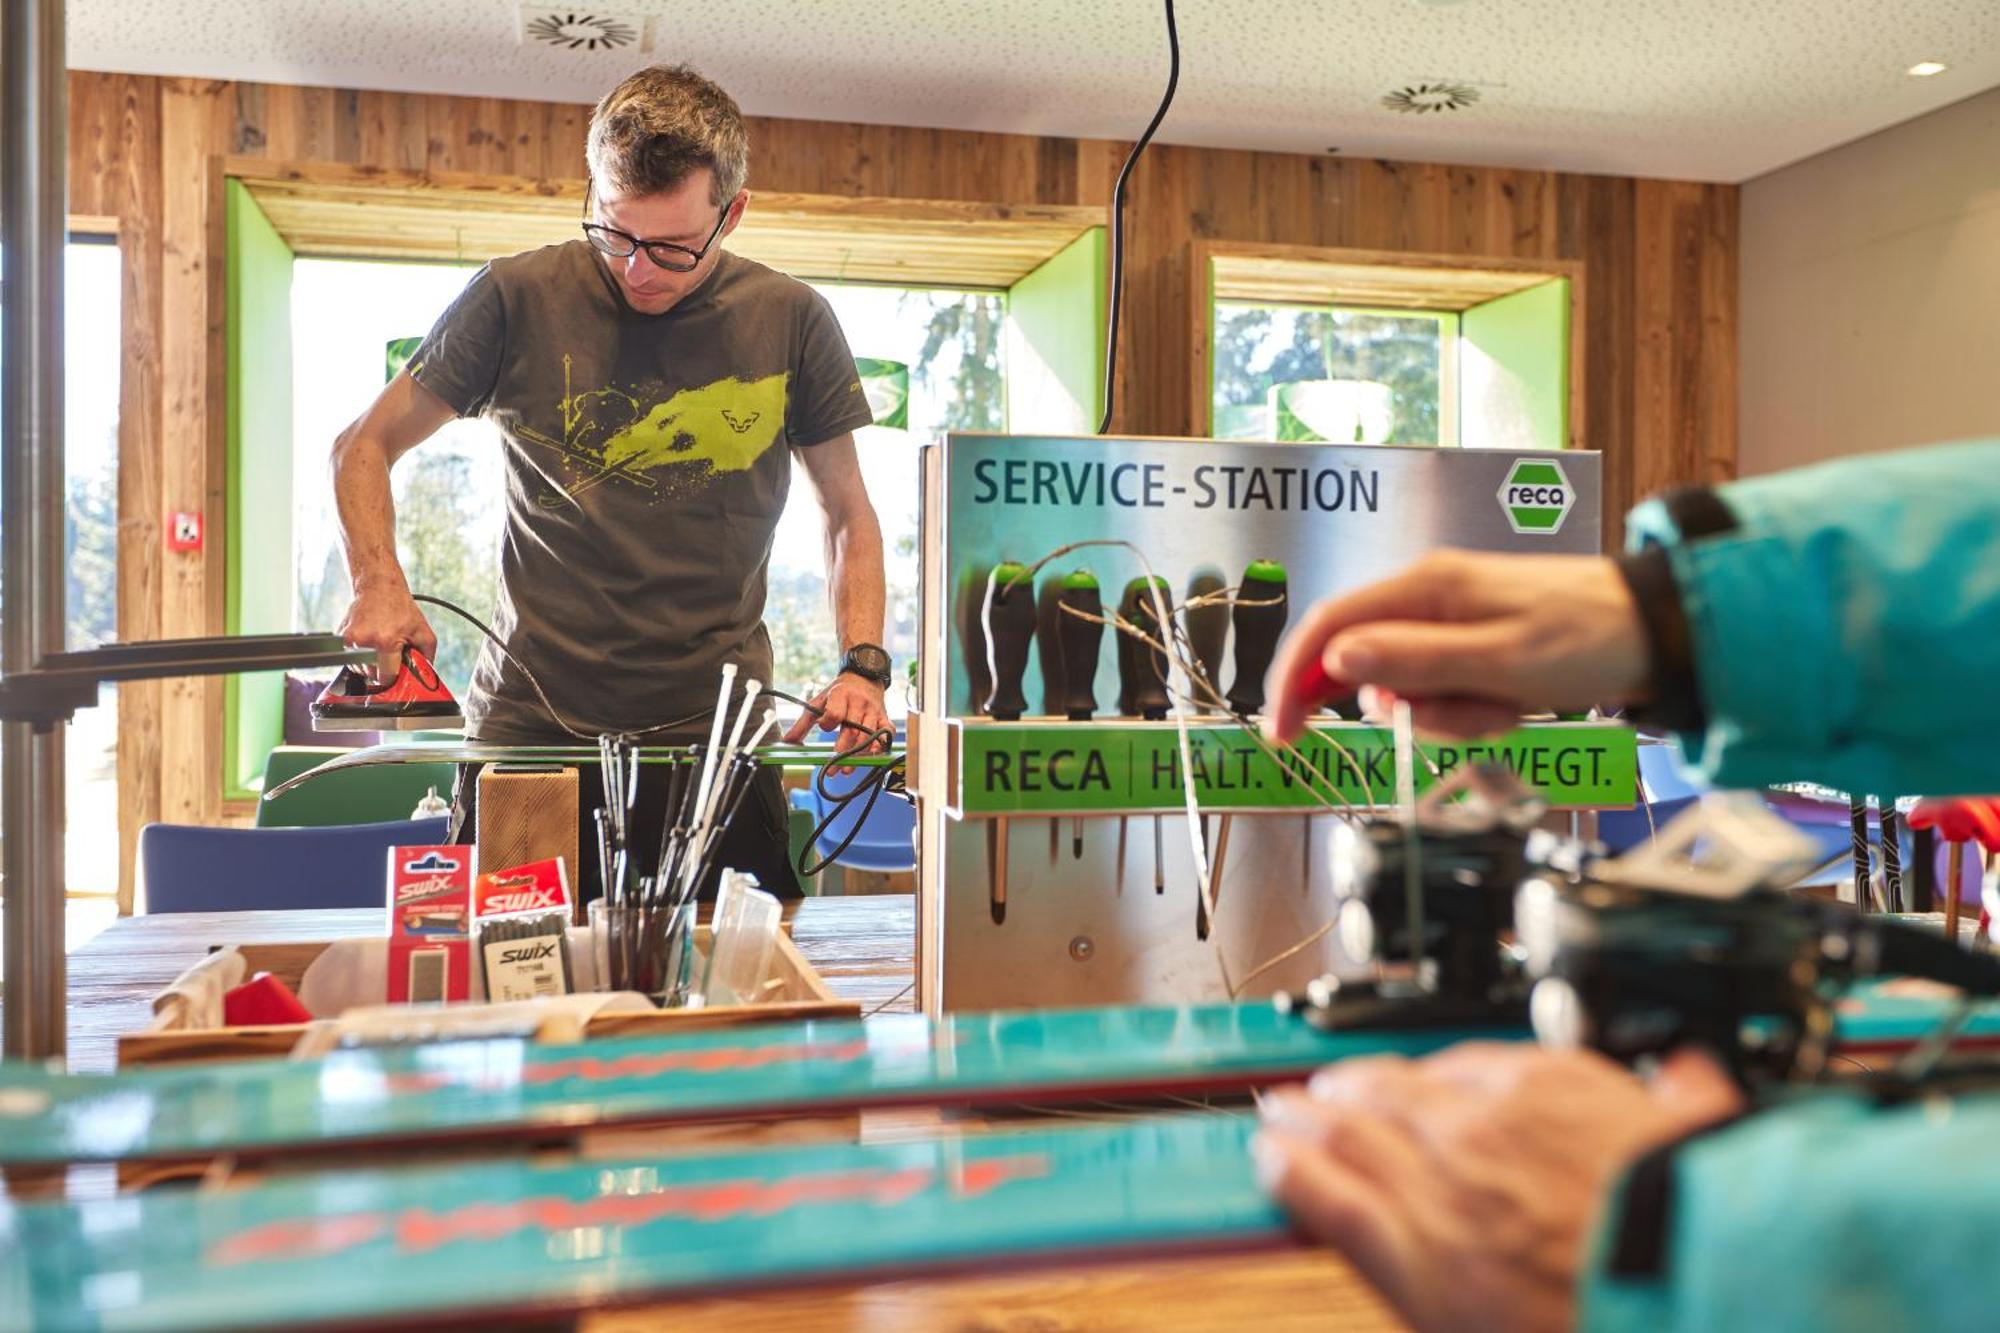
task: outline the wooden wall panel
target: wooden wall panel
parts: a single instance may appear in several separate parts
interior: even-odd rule
[[[224,234],[216,150],[233,134],[227,84],[209,80],[169,79],[161,88],[162,400],[158,439],[163,510],[201,512],[206,536],[201,551],[164,553],[159,634],[169,638],[221,633],[224,625],[226,502],[222,266]],[[160,729],[160,818],[175,823],[214,823],[221,816],[221,677],[197,677],[162,681]]]
[[[1617,541],[1622,511],[1642,494],[1673,483],[1727,477],[1735,468],[1736,188],[1558,173],[1155,145],[1132,179],[1116,428],[1146,434],[1186,434],[1191,426],[1191,241],[1203,239],[1580,261],[1585,266],[1586,415],[1592,446],[1605,454],[1606,541]],[[533,178],[572,177],[580,170],[589,107],[243,83],[197,83],[77,72],[71,76],[73,211],[117,216],[128,251],[122,483],[121,632],[134,637],[219,630],[223,553],[215,541],[190,571],[162,561],[158,525],[165,507],[205,501],[212,534],[221,534],[219,295],[202,245],[217,223],[203,165],[218,155],[328,161],[395,170],[457,170]],[[887,126],[751,118],[752,190],[1105,206],[1126,144]],[[207,686],[166,686],[159,701],[128,689],[121,756],[121,820],[127,831],[156,814],[229,817],[220,803],[217,696]]]

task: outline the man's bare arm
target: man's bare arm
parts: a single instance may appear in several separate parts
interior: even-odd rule
[[[880,643],[886,597],[881,529],[861,475],[853,435],[849,433],[799,452],[825,519],[831,602],[842,652],[858,643]],[[828,732],[842,725],[874,731],[888,724],[882,688],[851,674],[842,674],[813,704],[824,710],[819,725]],[[802,717],[787,735],[790,740],[801,739],[808,729],[810,717]]]
[[[349,644],[377,648],[383,674],[394,675],[402,647],[408,643],[428,656],[436,654],[436,636],[413,600],[396,552],[394,507],[389,471],[396,461],[455,417],[451,407],[403,371],[382,391],[368,409],[338,436],[331,452],[331,471],[339,531],[352,587],[352,601],[339,629]]]

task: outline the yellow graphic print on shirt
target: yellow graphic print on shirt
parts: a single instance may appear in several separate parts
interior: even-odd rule
[[[579,393],[569,390],[570,357],[564,357],[566,394],[561,403],[564,436],[561,442],[522,426],[521,437],[559,452],[570,481],[556,493],[537,498],[544,509],[571,500],[601,483],[624,482],[655,495],[677,495],[704,488],[717,474],[747,471],[777,440],[787,415],[789,371],[752,379],[731,377],[679,391],[648,408],[640,399],[615,387]]]
[[[603,446],[604,463],[614,469],[626,464],[647,470],[669,464],[706,461],[715,473],[747,470],[774,443],[784,420],[789,372],[782,372],[754,380],[731,378],[680,391],[650,409],[644,417],[612,436]]]

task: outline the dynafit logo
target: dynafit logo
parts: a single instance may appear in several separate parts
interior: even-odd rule
[[[1509,469],[1497,494],[1514,533],[1551,536],[1559,531],[1574,502],[1574,492],[1560,463],[1552,459],[1520,459]]]

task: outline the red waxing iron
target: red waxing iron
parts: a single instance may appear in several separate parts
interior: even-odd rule
[[[383,684],[372,683],[366,674],[347,665],[310,706],[313,729],[320,732],[447,729],[463,725],[458,702],[445,686],[430,661],[419,651],[407,645],[402,649],[402,665],[395,677]]]

